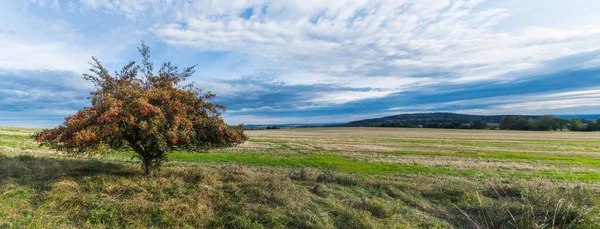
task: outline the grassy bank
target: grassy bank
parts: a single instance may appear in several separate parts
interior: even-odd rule
[[[28,137],[32,129],[0,128],[0,227],[17,228],[53,227],[58,228],[167,228],[171,227],[220,228],[533,228],[600,228],[600,211],[597,206],[600,200],[600,133],[530,132],[365,128],[327,128],[259,131],[249,131],[250,141],[238,147],[195,154],[172,152],[168,163],[152,178],[142,177],[139,162],[128,152],[115,152],[108,155],[88,157],[74,157],[37,147]]]

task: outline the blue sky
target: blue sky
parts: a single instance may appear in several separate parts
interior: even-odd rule
[[[262,124],[343,122],[400,113],[446,111],[474,114],[599,114],[600,108],[600,1],[519,0],[400,0],[314,1],[298,0],[280,1],[258,0],[233,1],[117,0],[38,0],[22,1],[0,0],[0,125],[42,127],[60,125],[64,117],[89,104],[87,97],[92,86],[80,76],[87,71],[92,56],[96,56],[111,69],[116,70],[131,60],[139,60],[136,48],[142,40],[151,47],[153,61],[171,61],[181,67],[198,64],[197,71],[190,80],[200,87],[218,94],[214,101],[226,105],[228,109],[224,116],[228,123]]]

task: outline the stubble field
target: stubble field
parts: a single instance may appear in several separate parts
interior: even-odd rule
[[[143,177],[139,162],[131,152],[112,152],[104,155],[80,156],[67,155],[37,146],[28,136],[38,130],[0,127],[0,228],[244,228],[600,228],[600,133],[499,131],[374,128],[323,128],[247,131],[250,141],[237,147],[194,154],[172,152],[168,163],[152,178]]]

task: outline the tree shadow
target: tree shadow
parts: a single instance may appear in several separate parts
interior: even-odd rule
[[[93,159],[53,158],[41,157],[37,157],[30,155],[22,155],[11,157],[0,155],[0,185],[11,183],[32,187],[36,189],[48,190],[52,183],[66,179],[70,179],[80,181],[85,178],[104,175],[109,176],[129,177],[140,176],[140,171],[135,169],[130,166],[114,163],[101,161]]]
[[[126,163],[107,162],[89,158],[56,158],[30,155],[8,156],[0,155],[0,195],[18,192],[26,189],[27,194],[17,198],[23,198],[29,206],[25,207],[27,214],[39,214],[30,212],[31,208],[37,209],[55,201],[60,204],[51,211],[61,211],[64,203],[77,205],[81,210],[69,213],[66,218],[75,225],[81,224],[83,220],[91,217],[90,213],[93,209],[94,203],[87,203],[82,199],[78,199],[82,192],[94,191],[89,188],[103,188],[104,183],[122,179],[135,180],[142,177],[140,168]],[[83,185],[81,190],[70,189],[67,185]],[[20,227],[19,220],[24,218],[19,216],[15,222],[16,227]],[[8,211],[16,211],[18,207],[12,206]],[[60,200],[65,197],[68,201]],[[65,208],[72,208],[70,204]]]

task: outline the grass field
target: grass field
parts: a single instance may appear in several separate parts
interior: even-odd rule
[[[0,132],[0,228],[167,228],[178,227],[201,228],[600,228],[600,133],[562,132],[523,132],[472,130],[366,128],[328,128],[246,131],[251,140],[241,146],[195,154],[174,152],[169,155],[169,162],[152,178],[143,177],[140,164],[130,152],[115,152],[87,157],[74,157],[38,147],[28,136],[37,130],[1,127]]]

